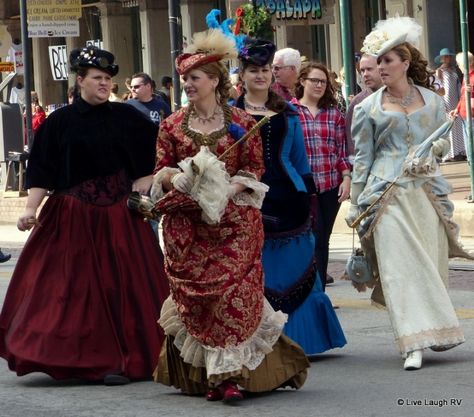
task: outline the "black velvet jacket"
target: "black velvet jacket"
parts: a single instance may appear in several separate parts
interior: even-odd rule
[[[40,127],[36,135],[28,163],[26,175],[26,188],[38,187],[53,190],[64,190],[90,179],[115,174],[124,170],[130,179],[134,180],[152,173],[154,168],[157,133],[157,127],[137,110],[127,104],[107,102],[94,107],[80,98],[73,104],[59,109],[53,112]]]

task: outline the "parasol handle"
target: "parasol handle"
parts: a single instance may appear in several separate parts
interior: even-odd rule
[[[256,130],[261,128],[264,124],[268,122],[271,116],[265,116],[258,122],[244,135],[227,149],[216,159],[222,160],[221,159],[236,146],[242,142],[248,139]]]
[[[390,183],[390,184],[374,202],[363,212],[351,223],[350,228],[356,228],[364,218],[368,215],[370,211],[384,196],[396,183],[399,178],[398,176],[394,181]]]

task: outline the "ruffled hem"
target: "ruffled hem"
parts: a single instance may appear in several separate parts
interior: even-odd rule
[[[403,358],[406,358],[407,353],[416,350],[429,348],[435,351],[444,351],[455,347],[465,342],[465,338],[462,329],[457,326],[451,328],[447,328],[426,330],[411,335],[399,337],[396,340]]]
[[[272,351],[281,334],[288,316],[280,311],[275,312],[266,299],[264,304],[261,322],[252,336],[244,342],[238,345],[225,347],[212,347],[203,344],[187,332],[186,327],[180,319],[174,302],[170,296],[163,304],[159,321],[166,335],[174,337],[174,345],[179,351],[184,362],[196,368],[205,368],[207,372],[207,379],[212,380],[214,375],[218,375],[220,380],[226,379],[232,376],[240,375],[244,367],[251,371],[256,369],[261,363],[267,354]]]
[[[319,354],[331,349],[338,348],[342,348],[347,342],[340,324],[331,302],[325,293],[319,290],[313,289],[303,304],[290,315],[288,321],[284,329],[285,334],[301,346],[307,355],[312,355]]]
[[[272,350],[255,370],[251,371],[244,367],[238,375],[225,374],[215,375],[210,379],[206,378],[206,368],[196,368],[184,362],[175,344],[173,336],[167,336],[159,357],[157,366],[153,375],[155,382],[174,387],[189,395],[205,394],[210,387],[215,387],[227,379],[236,383],[245,390],[251,392],[268,392],[280,388],[288,387],[299,389],[305,382],[307,375],[307,370],[310,366],[307,358],[300,346],[282,334]]]

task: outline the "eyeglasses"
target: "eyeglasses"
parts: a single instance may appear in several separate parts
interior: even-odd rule
[[[144,85],[145,84],[138,84],[136,85],[132,85],[129,87],[133,90],[136,90],[140,88],[140,87]]]
[[[307,77],[302,79],[307,80],[311,82],[312,84],[324,86],[327,84],[327,80],[325,80],[317,78],[309,78]]]
[[[290,65],[283,65],[285,66],[272,65],[272,67],[271,67],[273,71],[279,71],[285,68],[290,68],[294,66]]]

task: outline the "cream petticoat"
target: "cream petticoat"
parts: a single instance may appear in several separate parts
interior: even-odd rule
[[[155,381],[181,388],[183,392],[192,394],[204,392],[210,386],[216,386],[227,379],[232,379],[244,388],[255,392],[272,390],[285,385],[298,388],[304,383],[309,364],[301,347],[283,335],[282,330],[287,318],[286,314],[274,311],[266,299],[264,302],[263,315],[259,326],[252,336],[241,344],[224,348],[208,346],[204,345],[188,333],[178,314],[176,306],[170,296],[163,304],[159,323],[163,328],[168,339],[163,346],[158,365],[154,375]]]

